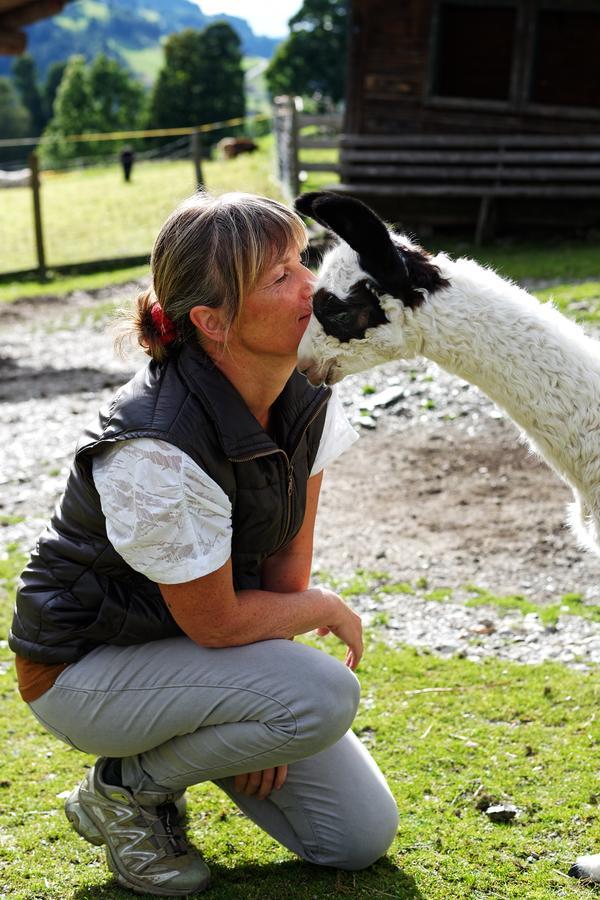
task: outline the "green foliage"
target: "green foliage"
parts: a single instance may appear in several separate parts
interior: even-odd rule
[[[0,77],[0,138],[4,139],[26,137],[30,132],[32,127],[30,114],[20,98],[12,82],[8,78]]]
[[[279,47],[265,73],[267,84],[271,95],[290,94],[305,96],[337,103],[343,99],[345,91],[347,11],[347,0],[304,0],[302,7],[289,21],[290,35]]]
[[[23,103],[30,115],[33,135],[40,135],[47,122],[46,110],[38,82],[37,68],[35,62],[30,54],[26,53],[19,57],[13,62],[12,69],[14,82]]]
[[[47,121],[52,118],[54,110],[54,103],[57,92],[68,64],[67,61],[58,61],[51,64],[47,73],[43,88],[43,100]]]
[[[190,126],[226,120],[243,116],[245,110],[244,79],[240,40],[234,30],[226,23],[216,23],[201,31],[190,29],[171,35],[165,43],[165,62],[155,84],[150,104],[149,128],[166,128]]]
[[[140,125],[144,106],[144,91],[142,86],[136,82],[128,70],[101,53],[89,66],[82,57],[74,57],[68,62],[56,93],[53,116],[44,134],[51,139],[41,147],[42,161],[55,163],[76,157],[87,156],[113,155],[117,149],[112,142],[89,142],[80,144],[66,140],[67,135],[86,133],[95,133],[137,129]]]

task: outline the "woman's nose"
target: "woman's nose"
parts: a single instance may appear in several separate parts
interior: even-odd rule
[[[313,294],[316,282],[316,278],[314,274],[307,267],[303,266],[304,284],[304,289],[308,291],[308,293]]]

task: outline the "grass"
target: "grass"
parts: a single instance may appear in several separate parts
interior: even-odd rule
[[[504,595],[476,585],[468,584],[457,590],[443,585],[432,586],[426,577],[419,577],[414,583],[393,581],[387,572],[359,568],[350,578],[337,578],[327,571],[321,570],[314,573],[315,581],[325,584],[348,601],[355,597],[370,595],[376,600],[378,596],[411,595],[420,601],[443,603],[448,602],[463,603],[469,607],[487,606],[502,612],[536,613],[545,625],[555,625],[561,615],[575,615],[593,622],[600,622],[600,602],[596,599],[587,600],[581,594],[574,592],[550,599],[545,603],[540,603],[518,594]],[[371,624],[386,624],[377,619],[379,613],[375,613]]]
[[[105,165],[60,172],[42,173],[42,210],[46,256],[49,267],[102,259],[108,259],[149,254],[154,239],[162,223],[178,202],[194,192],[196,185],[191,160],[135,163],[130,184],[124,183],[119,165]],[[203,176],[206,186],[217,193],[229,190],[248,190],[282,199],[281,189],[275,179],[271,138],[258,138],[260,150],[253,154],[242,155],[233,160],[203,160]],[[31,219],[31,192],[27,187],[4,191],[2,225],[0,225],[0,273],[34,268],[36,264]]]
[[[209,896],[215,900],[279,900],[284,896],[298,900],[321,900],[335,896],[445,900],[452,898],[535,900],[600,896],[600,888],[585,888],[565,875],[576,855],[597,850],[600,843],[598,773],[600,687],[595,673],[575,672],[556,664],[525,666],[490,660],[440,659],[427,651],[385,647],[374,629],[366,632],[366,653],[359,671],[364,699],[353,728],[380,764],[400,808],[400,830],[387,856],[364,873],[335,872],[301,863],[238,813],[234,805],[211,784],[190,789],[189,832],[212,868],[214,883]],[[16,693],[11,654],[3,640],[0,644],[0,757],[3,761],[0,777],[0,897],[22,900],[125,900],[132,895],[117,887],[105,867],[101,850],[84,843],[69,827],[61,809],[65,793],[81,778],[92,760],[55,740],[36,722]],[[0,627],[7,633],[16,581],[25,559],[20,546],[11,543],[0,560]],[[336,585],[349,601],[360,594],[392,587],[385,573],[363,569]],[[511,824],[493,824],[484,813],[495,802],[513,802],[520,811]],[[397,593],[440,592],[424,578],[414,584],[396,583]],[[492,604],[500,600],[485,589],[470,585],[465,588],[474,600]],[[343,649],[334,639],[320,639],[313,643],[340,656]],[[561,600],[581,613],[582,596],[572,593]],[[373,625],[386,626],[387,613],[375,615]]]
[[[502,241],[478,247],[469,242],[447,239],[436,236],[434,240],[428,241],[426,246],[431,250],[442,250],[455,257],[468,256],[494,268],[503,276],[511,278],[519,282],[532,279],[548,279],[567,282],[586,280],[595,275],[596,282],[600,273],[600,263],[596,234],[595,240],[583,241],[563,241],[551,238],[534,243],[525,241],[513,242]]]
[[[283,896],[305,900],[344,896],[360,898],[507,898],[539,900],[598,896],[598,891],[584,888],[564,874],[575,856],[598,845],[597,728],[593,725],[600,696],[596,679],[555,665],[521,666],[489,661],[478,664],[459,659],[442,660],[421,651],[388,649],[370,637],[360,672],[364,699],[354,726],[387,777],[400,809],[400,831],[387,857],[365,872],[339,873],[301,863],[239,814],[233,804],[212,785],[195,786],[190,792],[189,832],[211,866],[214,882],[209,896],[215,900],[279,900]],[[0,895],[15,900],[123,900],[132,896],[117,887],[105,867],[101,850],[85,843],[70,829],[62,813],[62,797],[82,776],[91,759],[59,743],[41,728],[15,693],[9,652],[3,648],[0,750],[4,762],[0,782]],[[496,801],[511,801],[520,809],[519,817],[510,825],[491,824],[481,807]],[[322,640],[321,647],[338,652],[334,641]],[[4,602],[4,619],[11,604]]]

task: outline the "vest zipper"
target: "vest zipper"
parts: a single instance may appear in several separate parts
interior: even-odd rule
[[[304,427],[297,440],[295,448],[290,458],[281,448],[265,451],[241,458],[227,458],[232,462],[248,462],[261,457],[277,453],[281,453],[284,457],[287,467],[287,506],[285,524],[282,538],[278,545],[270,555],[274,555],[286,542],[290,528],[292,507],[292,501],[294,490],[294,482],[293,478],[294,470],[294,465],[293,460],[296,453],[306,432],[312,423],[318,416],[329,399],[329,393],[326,398],[310,418]]]

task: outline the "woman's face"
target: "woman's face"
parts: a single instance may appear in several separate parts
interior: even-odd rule
[[[270,265],[254,290],[244,300],[240,314],[232,325],[228,335],[228,346],[234,352],[234,343],[247,352],[279,356],[288,356],[295,361],[299,343],[307,327],[311,313],[314,276],[302,263],[298,249],[294,246]]]

